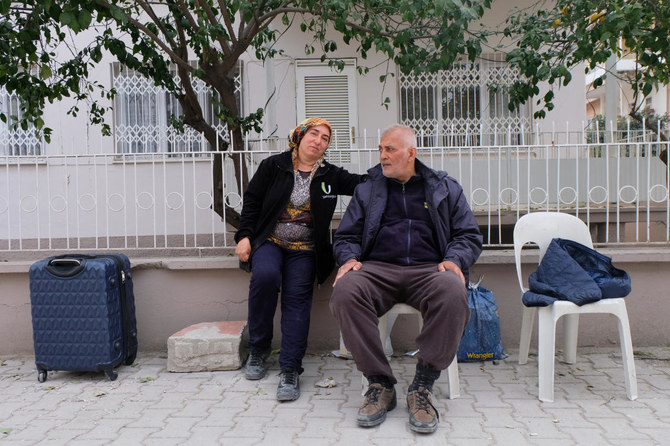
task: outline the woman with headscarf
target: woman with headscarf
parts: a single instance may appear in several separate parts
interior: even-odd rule
[[[306,352],[313,292],[314,278],[320,285],[335,267],[329,235],[330,224],[339,195],[351,195],[363,176],[351,173],[324,160],[324,153],[332,138],[332,126],[323,118],[310,118],[303,122],[289,134],[289,149],[283,153],[270,156],[261,162],[244,195],[240,226],[234,238],[237,243],[235,252],[241,263],[241,268],[252,273],[249,289],[248,322],[250,355],[245,366],[245,378],[252,380],[262,379],[266,372],[265,361],[270,354],[273,331],[273,321],[281,288],[281,345],[279,360],[281,371],[277,394],[278,401],[291,401],[300,397],[299,374],[303,371],[302,360]]]

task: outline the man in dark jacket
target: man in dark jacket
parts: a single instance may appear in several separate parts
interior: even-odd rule
[[[338,323],[345,343],[360,370],[370,383],[357,417],[360,426],[375,426],[385,421],[387,411],[394,409],[397,400],[394,386],[397,382],[384,351],[377,327],[378,318],[398,303],[405,303],[419,310],[424,320],[423,328],[416,340],[419,351],[415,377],[408,390],[407,403],[411,430],[428,434],[436,430],[439,416],[431,401],[433,383],[453,360],[470,314],[466,286],[469,267],[474,264],[481,252],[482,237],[473,214],[460,185],[445,173],[431,169],[416,159],[416,136],[412,129],[397,125],[384,132],[379,144],[380,164],[368,170],[369,180],[358,186],[335,235],[334,252],[339,268],[335,281],[330,307]]]

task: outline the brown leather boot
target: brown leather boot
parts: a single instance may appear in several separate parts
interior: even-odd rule
[[[432,433],[437,429],[439,418],[439,413],[433,405],[431,400],[432,398],[431,390],[421,385],[417,390],[409,392],[407,396],[407,405],[409,416],[410,430],[421,433]]]
[[[366,427],[371,427],[380,424],[385,420],[387,412],[395,408],[397,404],[397,400],[396,393],[394,388],[388,389],[382,384],[378,383],[371,383],[368,388],[365,394],[363,403],[358,413],[357,418],[359,426]]]

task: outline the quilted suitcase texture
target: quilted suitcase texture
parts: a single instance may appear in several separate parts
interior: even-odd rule
[[[30,289],[35,357],[39,382],[45,382],[48,370],[83,371],[104,371],[111,380],[116,379],[117,374],[114,368],[124,362],[129,365],[134,362],[137,351],[137,336],[133,289],[129,258],[122,254],[80,255],[73,254],[51,257],[34,263],[30,269]]]

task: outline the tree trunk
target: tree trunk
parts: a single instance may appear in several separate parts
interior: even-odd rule
[[[184,123],[201,133],[210,145],[210,150],[221,152],[228,151],[232,142],[233,150],[243,150],[243,139],[240,125],[228,126],[233,139],[230,143],[225,140],[212,125],[203,119],[203,113],[196,94],[190,83],[189,73],[184,69],[177,70],[184,89],[184,94],[177,96],[184,114]],[[239,228],[240,220],[239,212],[225,204],[223,177],[225,155],[217,153],[213,158],[212,209],[232,227]],[[242,154],[229,155],[233,160],[236,184],[241,185],[239,192],[240,197],[247,186],[249,179],[246,165]],[[223,92],[220,92],[223,104],[229,109],[232,116],[239,116],[234,94],[233,85],[224,78],[224,84]]]
[[[214,155],[213,166],[213,210],[224,219],[224,213],[226,222],[237,229],[240,223],[240,215],[235,209],[225,206],[224,187],[223,180],[224,156],[228,156],[232,158],[234,168],[236,183],[240,188],[238,192],[241,197],[246,189],[249,181],[248,170],[244,158],[244,154],[239,153],[233,154],[220,154],[218,153]],[[239,127],[231,131],[233,142],[233,150],[243,150],[243,139],[241,130]],[[225,151],[229,148],[229,144],[224,141],[224,145],[211,145],[220,151]]]

